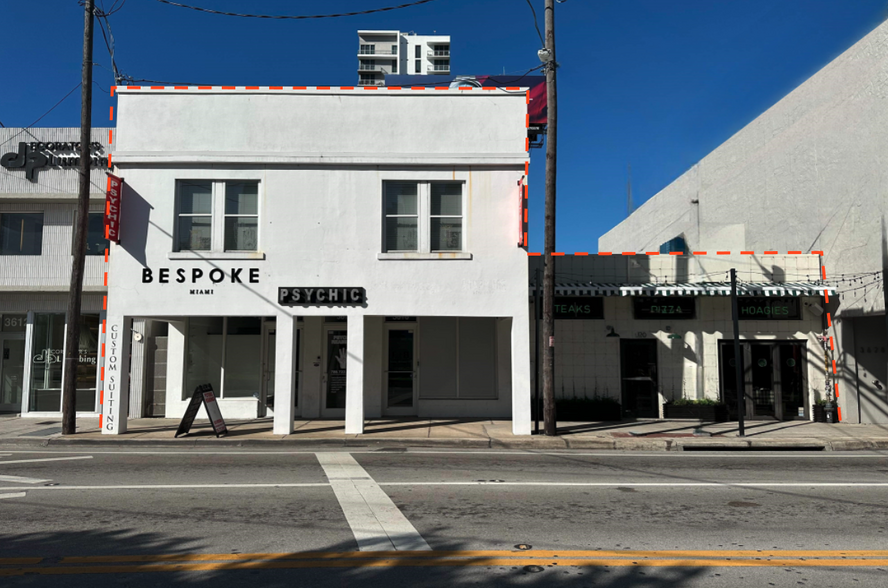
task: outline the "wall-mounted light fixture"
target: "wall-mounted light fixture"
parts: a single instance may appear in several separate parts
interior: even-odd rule
[[[620,337],[620,335],[616,333],[614,327],[610,326],[606,326],[608,333],[605,337]]]

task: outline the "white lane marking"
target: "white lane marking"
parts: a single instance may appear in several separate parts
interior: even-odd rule
[[[344,450],[351,454],[395,455],[399,456],[416,454],[467,455],[563,456],[586,456],[590,457],[643,458],[653,457],[672,458],[680,457],[689,458],[718,458],[793,459],[806,458],[813,459],[822,458],[846,459],[851,458],[888,459],[888,453],[870,453],[860,454],[848,451],[828,452],[819,451],[808,453],[789,451],[785,453],[776,453],[771,450],[756,451],[752,450],[722,452],[718,450],[685,452],[676,451],[650,452],[613,450],[605,452],[583,452],[576,450],[551,451],[543,452],[527,450],[476,451],[472,450],[413,450],[409,449],[405,452],[389,452],[376,450],[344,447],[336,450],[340,452]],[[147,455],[151,456],[174,455],[214,455],[237,456],[274,455],[284,456],[301,455],[314,455],[320,453],[317,448],[291,451],[240,451],[233,447],[230,451],[165,451],[161,446],[154,451],[89,451],[93,455]],[[61,454],[84,453],[81,451],[55,451],[11,451],[15,454]]]
[[[43,462],[61,461],[74,460],[93,459],[93,456],[89,455],[90,456],[80,456],[66,457],[50,458],[32,459],[18,460],[4,461],[0,461],[0,466],[8,464],[30,463]]]
[[[389,497],[349,453],[317,453],[317,459],[322,466],[361,551],[420,550],[432,550],[426,542]]]
[[[7,482],[34,484],[50,482],[50,480],[24,477],[7,475],[0,475],[0,481]]]
[[[888,487],[888,483],[865,482],[853,483],[807,483],[755,482],[738,483],[722,482],[703,482],[687,483],[665,482],[661,483],[619,482],[502,482],[471,481],[469,482],[392,482],[372,483],[379,486],[522,486],[575,487],[599,487],[603,488],[622,487],[698,487],[721,488],[773,487],[848,488]],[[104,490],[179,490],[198,489],[297,488],[331,487],[333,483],[302,483],[258,484],[209,484],[123,485],[41,486],[28,489],[32,491]],[[20,490],[20,487],[0,487],[0,491]],[[46,480],[39,480],[36,482],[49,482]]]
[[[330,483],[285,483],[277,484],[269,483],[265,484],[258,483],[254,484],[185,484],[181,485],[169,484],[123,485],[114,485],[102,486],[92,485],[70,486],[48,486],[31,488],[34,490],[139,490],[146,489],[150,490],[159,489],[226,489],[231,488],[235,489],[248,488],[289,488],[312,487],[329,487]],[[19,489],[15,487],[0,487],[0,491]],[[0,482],[8,477],[0,476]],[[48,482],[48,480],[38,480],[34,482]],[[19,480],[6,480],[10,482]]]
[[[26,497],[26,492],[19,492],[15,493],[8,493],[0,494],[0,499],[17,498],[18,498]]]
[[[800,482],[796,483],[774,482],[690,482],[686,483],[674,482],[516,482],[475,481],[469,482],[380,482],[379,486],[470,486],[479,485],[502,486],[548,486],[603,487],[741,487],[835,487],[839,488],[856,487],[888,487],[887,482],[834,483]]]

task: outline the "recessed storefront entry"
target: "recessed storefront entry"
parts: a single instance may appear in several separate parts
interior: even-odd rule
[[[416,414],[416,331],[415,327],[410,327],[386,325],[386,362],[385,380],[386,384],[385,415],[399,415],[404,416]]]
[[[323,364],[322,387],[323,407],[321,412],[324,418],[342,419],[345,415],[347,376],[347,344],[348,334],[345,322],[337,324],[325,324],[323,330]]]
[[[784,420],[807,417],[808,411],[805,389],[805,344],[796,342],[747,342],[741,342],[741,355],[744,374],[745,417]],[[737,418],[736,374],[733,341],[720,341],[720,381],[722,398],[727,404],[732,420]]]
[[[622,396],[622,401],[624,417],[633,418],[657,418],[659,414],[657,387],[657,341],[644,339],[624,339],[620,341]]]

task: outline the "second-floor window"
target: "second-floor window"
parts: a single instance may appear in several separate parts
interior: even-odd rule
[[[231,180],[227,181],[197,180],[180,180],[177,184],[175,251],[258,251],[258,181]]]
[[[384,225],[384,251],[388,253],[395,252],[415,252],[426,253],[460,251],[464,250],[463,225],[463,184],[459,182],[413,182],[387,181],[383,183],[385,220]]]
[[[86,240],[85,256],[99,256],[104,255],[105,251],[109,248],[109,240],[105,238],[106,233],[105,224],[105,213],[88,213],[88,228]],[[72,228],[76,223],[77,212],[75,210],[72,215]],[[72,233],[72,253],[73,255],[74,239]]]
[[[361,44],[360,47],[359,53],[363,55],[375,54],[375,45],[365,44]]]
[[[0,255],[41,255],[42,251],[43,221],[43,212],[31,213],[5,212],[0,214]]]

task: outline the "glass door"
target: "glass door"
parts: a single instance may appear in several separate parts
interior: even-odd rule
[[[25,354],[25,343],[23,334],[8,334],[0,334],[0,412],[20,412],[21,408]]]
[[[416,389],[416,362],[415,333],[413,328],[399,328],[387,327],[386,332],[387,348],[386,387],[386,406],[385,415],[416,415],[415,393]]]
[[[323,399],[321,415],[325,418],[344,418],[345,412],[347,376],[347,331],[344,324],[325,324],[323,332],[324,339],[323,350],[322,395]]]
[[[753,407],[753,414],[757,417],[773,417],[777,416],[774,379],[774,363],[773,358],[775,346],[769,344],[748,344],[749,363],[751,392]]]
[[[645,339],[624,339],[620,341],[621,347],[621,371],[623,410],[625,416],[629,418],[659,418],[659,396],[657,390],[657,341]]]

